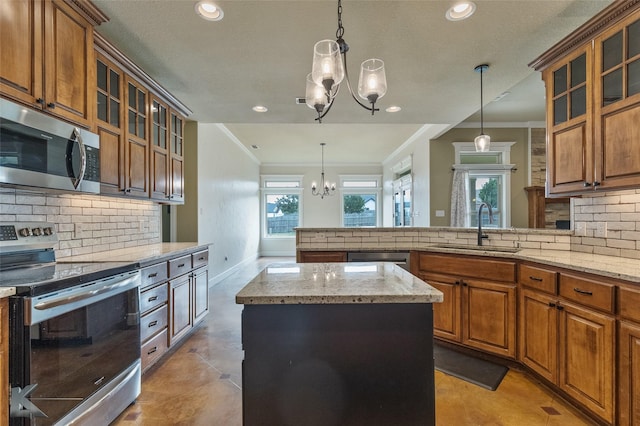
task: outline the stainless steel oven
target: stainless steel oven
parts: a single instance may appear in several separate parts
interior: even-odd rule
[[[0,247],[1,285],[16,287],[17,294],[9,299],[9,342],[10,424],[35,426],[76,424],[107,425],[138,397],[141,386],[139,291],[140,275],[136,265],[126,263],[56,263],[52,248],[41,248],[56,236],[53,224],[26,223],[18,224],[0,224]]]
[[[99,193],[100,189],[99,148],[99,136],[84,129],[79,128],[60,120],[1,98],[0,100],[0,184],[13,187],[33,187],[63,191],[76,191]]]

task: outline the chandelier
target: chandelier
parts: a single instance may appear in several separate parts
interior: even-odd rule
[[[361,64],[358,88],[358,94],[360,98],[369,102],[370,106],[366,105],[357,98],[352,89],[348,75],[346,53],[350,48],[343,38],[344,30],[342,23],[342,7],[341,0],[338,0],[338,27],[336,33],[336,40],[321,40],[314,45],[314,53],[311,73],[307,75],[305,98],[306,104],[317,112],[318,116],[316,120],[321,124],[323,118],[329,111],[338,92],[342,81],[346,81],[347,89],[354,100],[361,106],[370,111],[372,115],[380,109],[375,107],[375,103],[386,94],[387,87],[384,63],[381,59],[368,59]]]
[[[325,180],[324,165],[324,146],[327,144],[323,142],[324,143],[320,143],[322,155],[321,160],[321,179],[320,186],[321,190],[318,189],[316,182],[312,182],[312,195],[318,196],[322,199],[326,196],[334,195],[336,187],[335,184],[331,184]]]
[[[488,152],[490,147],[490,141],[491,139],[489,135],[484,134],[483,121],[483,74],[490,66],[486,64],[475,66],[474,71],[481,73],[480,74],[480,99],[481,107],[480,111],[481,125],[481,130],[480,135],[477,136],[474,141],[476,152]]]

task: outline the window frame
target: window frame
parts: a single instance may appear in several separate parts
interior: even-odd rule
[[[380,227],[381,221],[381,213],[382,207],[381,203],[382,195],[382,175],[340,175],[339,180],[340,184],[339,188],[340,198],[340,215],[341,227],[345,228],[344,205],[344,197],[347,195],[363,195],[374,194],[376,197],[376,225],[359,227],[357,228],[369,228]],[[356,183],[359,182],[372,182],[376,184],[373,186],[350,186],[350,183]]]
[[[469,177],[485,177],[498,175],[502,177],[502,185],[503,191],[499,196],[504,207],[502,211],[501,222],[496,228],[509,228],[511,225],[511,174],[516,166],[510,163],[510,155],[511,147],[517,142],[491,142],[490,149],[487,153],[479,153],[475,151],[475,144],[472,142],[453,142],[455,150],[455,160],[454,169],[467,171],[467,175],[466,184],[467,194],[471,194],[471,189],[469,183]],[[461,159],[466,154],[478,156],[479,155],[494,156],[500,153],[502,162],[498,164],[467,164],[461,163]],[[475,211],[469,207],[466,214],[465,223],[465,227],[471,227],[471,216]]]
[[[268,212],[267,205],[267,197],[274,195],[294,195],[298,196],[298,223],[297,227],[301,227],[303,223],[303,175],[261,175],[261,202],[260,206],[261,210],[261,218],[262,238],[276,240],[293,239],[296,237],[295,233],[292,235],[272,235],[267,232],[267,216]],[[277,182],[281,182],[284,186],[277,186]],[[288,186],[295,182],[298,186]],[[273,182],[276,186],[269,185]]]

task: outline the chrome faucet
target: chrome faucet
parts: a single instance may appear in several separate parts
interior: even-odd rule
[[[485,205],[487,207],[489,216],[489,223],[491,224],[493,223],[492,218],[492,209],[490,204],[483,202],[480,206],[478,210],[478,215],[477,219],[478,225],[478,230],[477,245],[482,247],[483,243],[483,239],[487,239],[490,237],[487,235],[482,233],[482,224],[481,217],[482,209]]]

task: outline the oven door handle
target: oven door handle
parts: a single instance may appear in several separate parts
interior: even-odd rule
[[[40,322],[105,299],[112,296],[137,287],[140,285],[140,272],[123,276],[120,275],[102,280],[81,288],[72,289],[68,292],[63,292],[42,298],[26,298],[28,305],[25,310],[25,321],[26,325],[32,325]]]

